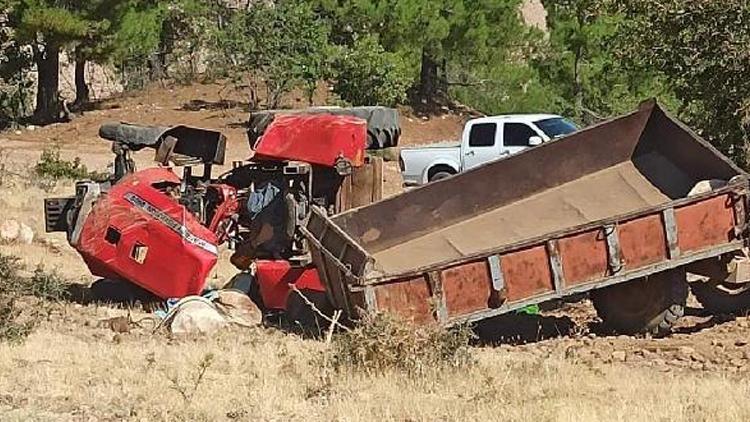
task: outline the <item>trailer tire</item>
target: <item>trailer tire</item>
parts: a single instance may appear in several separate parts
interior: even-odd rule
[[[659,273],[640,279],[593,291],[590,296],[597,313],[607,327],[619,333],[631,335],[642,334],[650,334],[656,336],[662,336],[668,334],[676,321],[683,316],[688,293],[688,285],[686,281],[684,270],[675,269]]]
[[[293,328],[300,329],[307,334],[316,335],[322,334],[329,325],[327,321],[317,312],[295,291],[290,291],[287,298],[286,309],[286,318]],[[314,304],[317,310],[328,316],[332,315],[333,308],[324,292],[307,289],[299,290],[308,300]]]
[[[750,309],[750,288],[743,284],[738,285],[736,289],[732,289],[732,285],[718,282],[707,281],[705,282],[695,282],[690,284],[690,289],[697,300],[703,307],[707,311],[712,314],[730,314],[745,310]]]

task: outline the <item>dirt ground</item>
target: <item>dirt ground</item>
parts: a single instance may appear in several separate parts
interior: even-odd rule
[[[151,334],[153,325],[144,311],[68,303],[53,304],[44,322],[20,345],[0,344],[0,420],[20,421],[179,420],[383,420],[406,421],[438,420],[631,421],[750,421],[750,406],[742,399],[750,393],[750,320],[747,316],[711,317],[694,302],[672,336],[660,339],[608,335],[602,331],[589,302],[585,301],[545,313],[543,318],[493,320],[478,327],[479,338],[470,351],[477,364],[463,370],[434,372],[416,379],[394,372],[371,374],[348,372],[330,374],[319,365],[325,343],[266,328],[230,330],[208,338],[175,339]],[[69,123],[0,133],[0,206],[4,218],[15,218],[30,225],[38,235],[33,245],[0,245],[0,252],[17,255],[31,268],[40,264],[84,285],[94,280],[61,234],[43,234],[42,197],[70,194],[71,182],[51,187],[27,175],[44,148],[55,144],[68,159],[78,156],[92,169],[104,170],[111,159],[109,144],[96,138],[99,124],[110,119],[151,124],[184,124],[219,129],[229,137],[229,159],[242,159],[249,153],[242,125],[247,113],[238,107],[226,107],[226,101],[242,101],[238,93],[220,95],[216,84],[169,88],[155,87],[144,92],[103,102],[98,108]],[[408,115],[403,118],[404,145],[458,137],[463,118],[450,114],[425,118]],[[144,320],[129,333],[114,333],[102,320],[130,312],[133,320]],[[233,273],[225,258],[209,282],[221,286]],[[399,169],[391,166],[385,177],[389,193],[400,191]],[[150,165],[151,153],[138,154],[139,165]]]

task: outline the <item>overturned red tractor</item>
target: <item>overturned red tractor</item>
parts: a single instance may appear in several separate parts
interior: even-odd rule
[[[138,287],[161,299],[200,294],[218,258],[220,245],[227,244],[234,251],[230,260],[241,272],[231,283],[236,287],[244,288],[264,311],[300,311],[301,298],[289,292],[297,288],[322,308],[328,307],[323,288],[299,228],[306,223],[313,205],[334,214],[381,198],[382,161],[366,158],[365,150],[375,144],[367,118],[356,117],[362,113],[336,114],[316,112],[279,115],[265,114],[262,127],[251,125],[249,136],[254,155],[248,162],[235,162],[231,170],[217,177],[212,177],[212,166],[224,164],[226,139],[220,132],[181,126],[168,128],[146,127],[121,123],[102,125],[100,137],[112,142],[115,158],[113,175],[104,182],[85,180],[77,183],[75,197],[45,199],[46,228],[48,232],[66,232],[70,244],[78,251],[93,274],[104,278],[107,283],[124,282]],[[146,148],[155,150],[158,167],[136,171],[131,153]],[[178,177],[172,166],[182,166],[182,175]],[[203,166],[201,175],[194,172],[195,166]],[[377,108],[369,108],[370,115],[377,114]]]

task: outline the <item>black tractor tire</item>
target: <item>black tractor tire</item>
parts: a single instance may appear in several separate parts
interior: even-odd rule
[[[731,314],[750,309],[750,289],[743,284],[735,285],[724,283],[707,281],[705,282],[695,282],[690,284],[690,288],[692,293],[705,310],[712,314]]]
[[[429,178],[429,182],[433,182],[445,179],[454,175],[453,173],[446,171],[438,171]]]
[[[321,313],[330,318],[334,310],[327,297],[325,292],[321,292],[307,289],[303,289],[299,291],[316,307],[317,311],[310,306],[296,291],[290,291],[287,298],[286,309],[286,320],[294,329],[298,329],[310,335],[322,335],[331,323],[319,314]]]
[[[684,270],[676,269],[650,275],[644,278],[627,282],[593,291],[590,296],[598,315],[607,327],[618,333],[630,335],[647,334],[655,336],[663,336],[669,333],[674,323],[683,316],[688,294],[688,287]]]

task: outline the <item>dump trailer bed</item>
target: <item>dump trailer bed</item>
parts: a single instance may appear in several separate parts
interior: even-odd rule
[[[531,304],[620,283],[739,250],[746,244],[745,211],[747,206],[748,178],[743,171],[652,101],[642,104],[638,111],[454,177],[330,218],[314,212],[305,231],[331,301],[354,318],[362,311],[391,311],[419,322],[435,321],[448,324],[494,316]],[[695,190],[709,183],[719,189]]]

